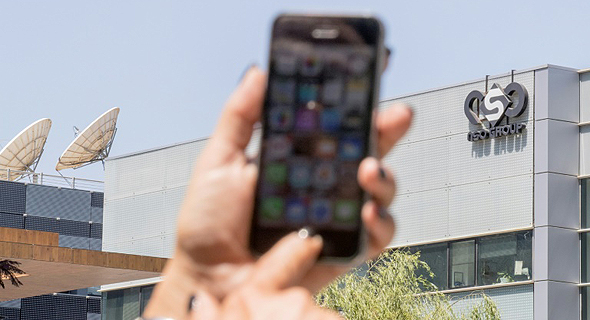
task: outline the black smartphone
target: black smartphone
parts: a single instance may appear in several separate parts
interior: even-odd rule
[[[313,234],[321,234],[325,244],[320,259],[349,261],[362,252],[366,243],[360,213],[367,196],[358,184],[357,173],[360,161],[372,152],[375,137],[373,123],[377,104],[383,55],[383,29],[379,20],[373,17],[349,16],[280,15],[273,23],[267,91],[263,110],[259,170],[250,240],[253,253],[262,254],[288,233],[305,228]]]

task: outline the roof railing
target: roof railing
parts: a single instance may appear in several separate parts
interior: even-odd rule
[[[92,191],[96,191],[103,192],[104,188],[104,181],[79,178],[75,177],[69,177],[58,175],[54,175],[42,173],[36,173],[6,169],[0,169],[0,180],[18,181],[19,182],[68,188]]]

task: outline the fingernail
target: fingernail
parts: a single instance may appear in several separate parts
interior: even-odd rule
[[[380,179],[384,181],[387,180],[387,174],[385,170],[381,167],[379,167],[379,175]]]
[[[378,211],[378,214],[381,219],[385,219],[389,213],[387,209],[387,208],[380,207]]]
[[[238,83],[240,83],[248,72],[249,71],[253,68],[257,66],[257,64],[255,63],[251,63],[241,74],[238,80]]]
[[[297,232],[299,238],[303,239],[307,239],[310,235],[310,233],[308,229],[307,228],[303,228],[299,230],[298,233]]]
[[[191,295],[193,296],[190,296],[187,308],[187,312],[191,312],[192,310],[196,309],[197,301],[197,299],[195,295]]]
[[[312,240],[318,244],[320,246],[324,245],[323,244],[323,239],[321,235],[317,234],[316,235],[312,237]]]

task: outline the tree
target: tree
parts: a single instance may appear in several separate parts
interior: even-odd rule
[[[9,279],[13,286],[19,287],[22,283],[17,277],[18,274],[25,274],[25,272],[18,267],[22,264],[16,261],[4,259],[5,260],[0,260],[0,287],[5,288],[4,280]]]
[[[489,297],[482,293],[473,293],[468,297],[479,296],[482,301],[462,312],[453,309],[454,302],[448,296],[436,291],[436,287],[424,277],[416,275],[418,270],[425,270],[430,276],[434,276],[426,263],[419,260],[419,253],[414,254],[401,250],[394,250],[382,254],[380,257],[366,265],[366,270],[358,269],[341,277],[316,295],[316,300],[319,305],[336,311],[348,320],[415,319],[458,320],[491,320],[500,319],[500,315],[496,305]]]

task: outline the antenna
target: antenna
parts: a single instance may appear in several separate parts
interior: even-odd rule
[[[80,131],[78,127],[77,126],[73,126],[74,137],[77,137]]]
[[[70,168],[75,169],[100,161],[104,161],[108,156],[117,130],[116,125],[118,115],[120,110],[118,107],[114,107],[101,115],[82,131],[75,138],[59,158],[56,167],[56,171]]]
[[[44,150],[44,146],[52,124],[51,119],[43,118],[33,123],[24,129],[7,144],[0,152],[0,179],[16,181],[20,179],[24,176],[34,173],[40,158]],[[17,172],[10,173],[14,170]]]

